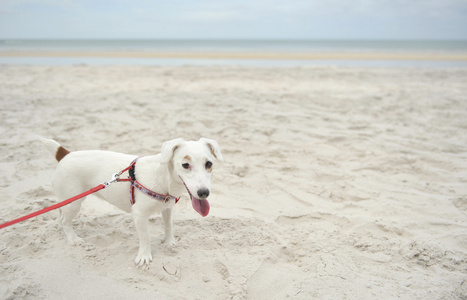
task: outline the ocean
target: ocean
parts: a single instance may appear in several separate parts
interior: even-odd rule
[[[221,64],[238,65],[291,66],[329,65],[388,66],[398,66],[467,67],[467,59],[435,59],[357,59],[353,58],[345,59],[345,55],[362,54],[392,53],[398,55],[410,54],[447,55],[460,55],[467,58],[467,41],[434,41],[358,40],[106,40],[0,40],[0,64],[25,64],[58,65],[88,64],[93,65],[131,64],[144,65],[217,65]],[[172,58],[168,57],[146,57],[145,53],[249,53],[257,54],[266,53],[280,53],[284,59],[273,59],[263,58],[259,55],[254,59],[244,59],[223,57],[215,59],[211,58],[183,57]],[[294,53],[336,53],[343,54],[344,58],[336,59],[294,59]],[[103,53],[134,53],[123,57],[110,57]],[[65,57],[53,54],[61,52],[74,53]],[[49,54],[35,56],[39,52]],[[90,58],[86,53],[95,53]],[[15,53],[7,56],[5,53]]]

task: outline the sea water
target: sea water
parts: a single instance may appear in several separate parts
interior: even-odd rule
[[[133,52],[137,53],[152,52],[174,53],[178,52],[189,53],[205,52],[214,53],[233,53],[237,52],[248,53],[333,53],[393,53],[397,54],[412,53],[445,54],[467,54],[467,41],[438,41],[356,40],[108,40],[104,39],[100,40],[0,40],[0,64],[27,64],[60,65],[86,64],[97,65],[220,65],[297,66],[329,65],[348,66],[367,66],[384,67],[388,66],[403,67],[419,66],[446,67],[467,67],[467,61],[449,61],[435,60],[429,61],[389,60],[305,60],[277,59],[273,60],[263,59],[214,59],[178,58],[111,57],[85,57],[78,54],[88,51],[97,52]],[[1,51],[36,52],[54,52],[67,51],[77,53],[75,57],[36,57],[32,56],[16,57],[9,57],[1,56]]]

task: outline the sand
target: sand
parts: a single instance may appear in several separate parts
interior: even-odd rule
[[[158,214],[150,218],[154,261],[148,270],[140,270],[134,264],[138,243],[131,216],[93,197],[87,199],[75,224],[76,232],[86,240],[85,246],[68,246],[54,211],[0,231],[0,299],[467,299],[467,69],[380,69],[321,67],[294,68],[222,67],[81,66],[0,66],[0,120],[1,128],[0,171],[1,223],[55,203],[51,182],[56,163],[38,140],[38,136],[54,138],[70,150],[99,149],[142,155],[158,153],[163,142],[178,137],[197,139],[202,136],[218,140],[226,160],[214,169],[210,215],[203,219],[189,205],[185,194],[175,213],[175,233],[178,243],[172,247],[162,245],[163,230],[161,218]]]

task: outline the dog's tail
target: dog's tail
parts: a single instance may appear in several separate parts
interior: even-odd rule
[[[50,139],[41,138],[41,141],[49,152],[53,155],[54,155],[57,161],[60,162],[66,155],[70,153],[71,152],[62,147],[59,143],[54,140]]]

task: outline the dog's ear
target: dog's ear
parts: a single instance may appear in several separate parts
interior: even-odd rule
[[[224,160],[219,146],[217,142],[217,141],[210,139],[202,138],[198,141],[206,144],[210,150],[212,154],[217,160],[222,161]]]
[[[161,150],[161,163],[164,164],[168,163],[172,158],[174,153],[178,147],[180,147],[184,141],[182,138],[178,138],[173,140],[169,141],[163,143]]]

